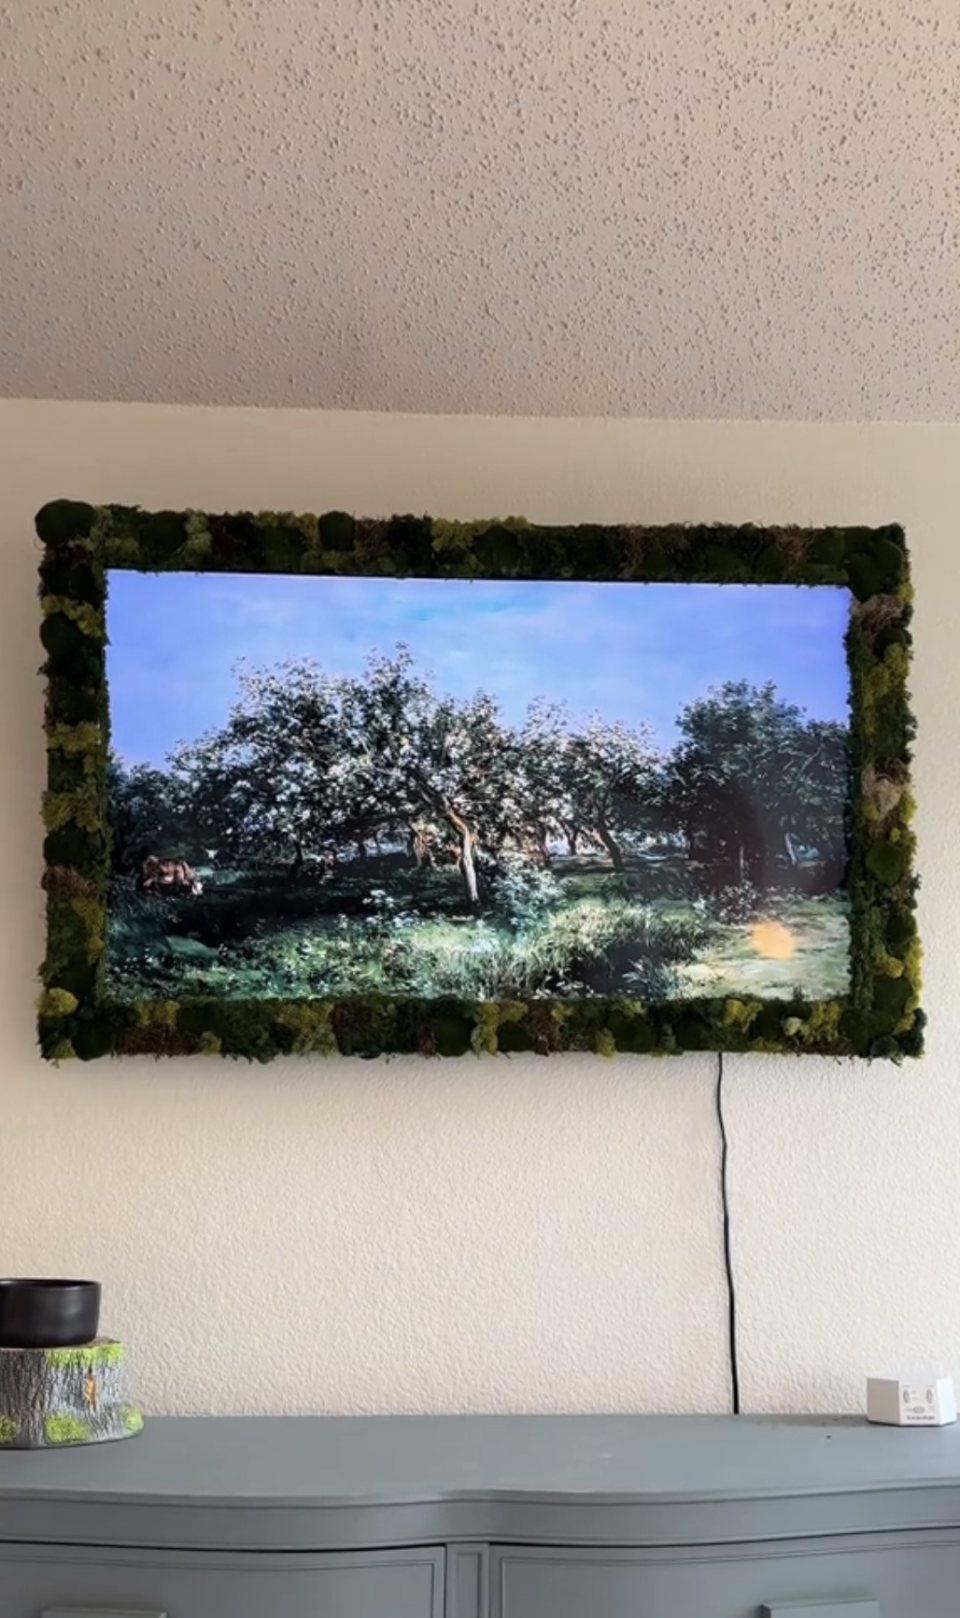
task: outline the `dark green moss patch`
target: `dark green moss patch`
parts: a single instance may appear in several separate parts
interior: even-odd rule
[[[87,504],[65,500],[60,500],[45,505],[36,515],[36,531],[43,545],[52,548],[62,545],[69,545],[81,541],[90,535],[96,518],[96,509]]]
[[[908,868],[909,862],[909,850],[902,844],[878,842],[869,847],[866,857],[866,866],[868,871],[882,883],[892,887],[902,880]]]
[[[497,1033],[497,1049],[502,1053],[530,1052],[536,1050],[536,1042],[530,1030],[520,1022],[507,1022],[499,1027]]]
[[[323,550],[334,552],[350,552],[355,546],[357,524],[353,516],[340,512],[331,512],[318,519],[318,528],[319,544]]]
[[[446,1012],[440,1009],[430,1022],[437,1054],[447,1056],[458,1056],[466,1054],[470,1050],[474,1024],[469,1017]]]
[[[144,516],[142,520],[138,537],[145,562],[150,570],[160,570],[182,550],[187,539],[186,516],[181,513],[166,511]]]

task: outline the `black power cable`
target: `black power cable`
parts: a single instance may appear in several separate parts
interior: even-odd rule
[[[724,1076],[723,1053],[718,1051],[716,1091],[716,1107],[721,1141],[720,1178],[724,1264],[728,1305],[728,1342],[732,1409],[734,1414],[740,1414],[740,1381],[737,1336],[736,1294],[732,1258],[730,1213],[728,1187],[728,1142],[723,1109],[723,1080]]]

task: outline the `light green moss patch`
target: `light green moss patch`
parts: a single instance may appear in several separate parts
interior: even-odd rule
[[[43,1351],[45,1363],[58,1369],[78,1368],[89,1369],[119,1364],[123,1361],[125,1352],[123,1344],[110,1342],[73,1347],[49,1348]]]
[[[77,625],[81,632],[94,642],[102,643],[105,638],[105,632],[102,611],[88,603],[74,601],[61,597],[46,596],[42,598],[41,606],[45,616],[62,615]]]
[[[49,1444],[63,1444],[82,1443],[88,1441],[92,1435],[92,1429],[89,1423],[71,1416],[61,1415],[51,1415],[45,1418],[44,1429],[46,1438]]]
[[[52,987],[44,992],[37,1000],[37,1008],[41,1015],[49,1017],[65,1017],[71,1015],[77,1008],[79,1003],[76,996],[70,992],[61,988]]]

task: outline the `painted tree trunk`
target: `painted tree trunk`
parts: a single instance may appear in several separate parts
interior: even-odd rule
[[[476,907],[479,903],[478,885],[473,853],[473,836],[468,832],[462,836],[460,850],[460,867],[466,896],[470,905]]]
[[[409,855],[419,869],[434,869],[435,862],[428,833],[417,827],[411,827],[408,837],[408,849]]]
[[[614,871],[623,873],[624,865],[622,853],[604,819],[599,817],[597,827],[597,832],[610,858]]]
[[[564,833],[567,843],[569,857],[574,858],[578,856],[580,851],[580,843],[581,833],[579,828],[571,827],[564,827]]]
[[[100,1340],[77,1348],[0,1349],[0,1448],[37,1449],[109,1441],[133,1436],[143,1428],[142,1416],[126,1399],[123,1345],[107,1340]]]
[[[468,824],[455,810],[446,809],[446,819],[457,833],[459,845],[458,862],[466,897],[470,906],[476,906],[480,903],[474,855],[475,836]]]

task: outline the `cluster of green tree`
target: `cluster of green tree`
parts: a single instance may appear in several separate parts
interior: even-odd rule
[[[402,646],[391,656],[372,654],[361,678],[328,674],[311,661],[293,661],[268,670],[240,670],[237,697],[224,726],[174,750],[165,771],[110,759],[109,780],[115,870],[129,873],[150,853],[180,854],[215,849],[218,864],[239,869],[258,862],[287,862],[294,874],[312,859],[366,858],[372,845],[397,850],[416,863],[456,862],[468,905],[479,904],[485,869],[511,851],[548,863],[555,853],[597,849],[616,872],[655,843],[681,852],[717,886],[746,881],[769,888],[790,864],[817,864],[829,888],[843,880],[850,781],[847,728],[837,723],[809,720],[801,709],[780,700],[773,685],[727,684],[686,707],[678,717],[679,743],[668,753],[657,747],[649,729],[593,717],[578,725],[564,707],[545,698],[532,703],[522,725],[506,724],[495,697],[481,692],[463,701],[440,695]]]

